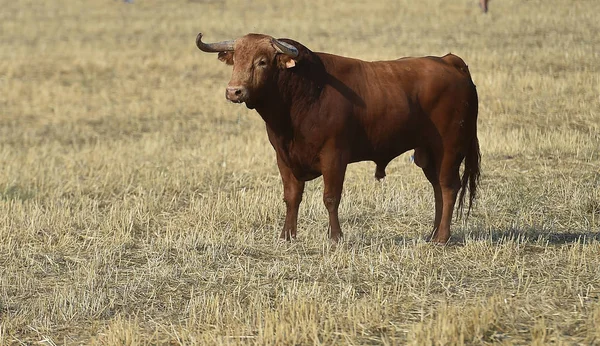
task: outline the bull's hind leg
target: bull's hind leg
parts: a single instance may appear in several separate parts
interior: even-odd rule
[[[442,192],[437,171],[436,166],[430,156],[431,156],[429,150],[422,148],[416,148],[414,155],[414,161],[417,166],[421,167],[427,179],[432,185],[434,191],[435,205],[435,209],[434,224],[432,234],[433,234],[438,230],[442,214],[443,203],[442,202]]]
[[[460,181],[460,174],[459,169],[463,158],[460,154],[453,150],[447,148],[439,165],[439,172],[438,177],[441,191],[442,209],[439,225],[437,229],[432,233],[431,242],[444,244],[450,239],[450,228],[457,196],[461,186]]]
[[[442,211],[439,225],[436,231],[432,235],[431,242],[445,244],[450,238],[450,228],[456,200],[460,187],[460,179],[459,170],[460,162],[453,158],[450,160],[443,160],[439,176],[442,200]]]
[[[431,151],[420,148],[415,151],[415,163],[422,168],[427,178],[433,186],[435,199],[435,214],[434,225],[430,241],[436,243],[444,244],[450,239],[450,227],[455,204],[458,193],[460,189],[460,178],[459,169],[462,157],[455,152],[447,152],[441,155],[435,155],[435,151]]]

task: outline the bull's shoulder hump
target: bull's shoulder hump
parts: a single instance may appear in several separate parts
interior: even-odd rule
[[[365,62],[365,61],[355,58],[321,52],[315,52],[315,53],[324,63],[335,64],[340,64],[345,65],[360,64]]]
[[[359,59],[324,53],[317,53],[317,55],[320,59],[324,66],[326,71],[330,74],[335,76],[340,77],[347,75],[354,75],[362,73],[364,65],[369,63]]]

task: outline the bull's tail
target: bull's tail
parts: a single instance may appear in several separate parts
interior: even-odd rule
[[[472,139],[466,154],[463,174],[461,180],[461,189],[458,204],[458,212],[462,217],[464,206],[464,202],[466,195],[467,187],[469,192],[469,200],[467,212],[467,219],[470,213],[473,202],[476,197],[477,187],[479,182],[480,172],[480,165],[481,157],[478,139],[475,133]]]
[[[481,154],[477,134],[478,97],[474,84],[473,86],[474,102],[469,103],[471,107],[470,111],[472,118],[472,126],[470,131],[472,135],[471,140],[466,150],[464,170],[461,180],[461,189],[458,204],[458,212],[460,216],[462,216],[464,207],[464,202],[466,195],[467,187],[469,191],[469,202],[467,212],[467,219],[470,214],[471,208],[476,196],[477,188],[479,183]]]
[[[480,164],[481,156],[479,146],[478,139],[475,135],[465,158],[465,165],[461,181],[461,190],[459,200],[458,209],[462,216],[467,187],[469,191],[469,202],[467,212],[467,218],[470,214],[470,211],[474,200],[476,197],[477,187],[479,182],[480,172]]]

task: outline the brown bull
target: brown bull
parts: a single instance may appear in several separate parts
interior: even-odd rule
[[[322,175],[324,180],[323,200],[329,214],[330,239],[337,242],[342,235],[338,214],[346,168],[349,163],[368,160],[376,162],[375,178],[380,179],[385,176],[385,168],[392,159],[411,149],[415,149],[415,161],[432,185],[435,196],[435,218],[431,241],[445,244],[450,236],[450,226],[457,196],[460,190],[459,208],[462,212],[465,190],[469,190],[469,212],[475,195],[479,174],[480,156],[477,131],[478,96],[466,64],[457,56],[450,54],[443,57],[405,58],[399,60],[371,62],[311,51],[300,43],[287,39],[278,40],[262,34],[249,34],[236,40],[207,44],[202,42],[202,34],[198,34],[196,42],[199,49],[205,52],[218,52],[219,60],[233,66],[232,77],[226,89],[226,99],[236,103],[245,103],[248,108],[255,109],[265,121],[269,139],[276,152],[277,162],[284,186],[284,198],[287,208],[285,222],[280,237],[287,240],[296,237],[298,211],[306,182]],[[465,165],[462,178],[458,171],[464,159]]]

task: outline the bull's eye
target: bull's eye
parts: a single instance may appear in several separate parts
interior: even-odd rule
[[[267,64],[266,60],[262,59],[258,61],[258,66],[261,67],[265,67]]]

